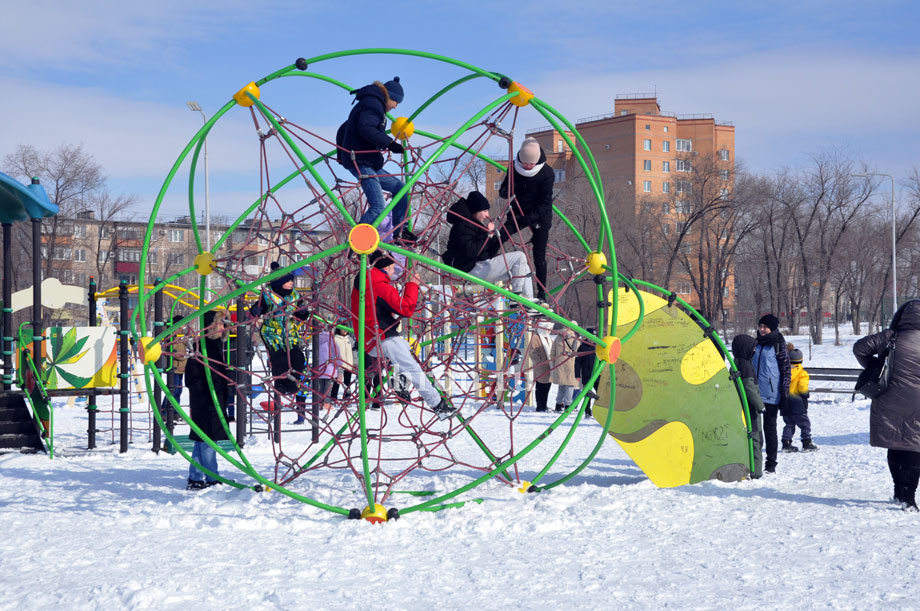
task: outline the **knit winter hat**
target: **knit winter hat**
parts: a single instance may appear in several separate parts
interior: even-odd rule
[[[288,273],[270,282],[270,286],[275,293],[279,294],[286,293],[283,285],[289,281],[293,281],[294,277],[292,273],[288,272]],[[281,267],[277,261],[271,262],[271,271],[273,272]]]
[[[766,314],[759,319],[758,326],[762,324],[766,326],[772,331],[778,330],[779,324],[779,319],[775,315],[771,314]]]
[[[395,264],[395,261],[386,251],[378,250],[370,255],[369,260],[373,267],[381,270],[391,265]]]
[[[792,349],[794,350],[789,351],[789,356],[791,363],[795,364],[803,362],[803,351],[796,349]]]
[[[387,81],[384,85],[385,89],[386,89],[391,100],[397,103],[402,103],[404,96],[403,88],[400,83],[400,78],[396,75],[393,80]]]
[[[521,163],[534,164],[538,163],[540,158],[541,148],[537,140],[531,137],[527,137],[522,144],[518,154],[518,158]]]
[[[489,210],[490,204],[487,198],[478,191],[471,191],[466,197],[467,208],[471,214],[479,211]]]

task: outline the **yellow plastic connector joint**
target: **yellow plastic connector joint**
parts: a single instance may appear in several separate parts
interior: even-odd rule
[[[154,338],[150,337],[140,337],[140,348],[139,350],[141,359],[144,364],[149,364],[158,360],[162,354],[162,349],[160,343],[154,341]]]
[[[596,345],[596,355],[599,360],[608,363],[614,363],[618,360],[621,350],[621,342],[619,338],[615,336],[605,336],[603,339],[603,345]]]
[[[249,107],[253,105],[253,101],[247,94],[251,94],[254,98],[259,99],[260,97],[260,92],[258,87],[254,82],[250,82],[236,93],[233,97],[237,104],[244,107]]]
[[[393,137],[404,141],[411,137],[414,133],[414,123],[405,117],[398,117],[393,122],[391,126],[391,133]]]
[[[376,503],[371,507],[365,507],[361,514],[361,518],[372,523],[380,523],[388,521],[387,512],[384,506]]]
[[[195,256],[194,263],[197,273],[203,276],[206,276],[212,273],[215,269],[214,256],[212,252],[205,251]]]
[[[378,248],[380,241],[379,233],[376,228],[369,224],[364,223],[357,225],[350,230],[348,239],[349,245],[356,254],[367,255],[372,253]]]
[[[586,258],[586,265],[589,272],[593,275],[598,275],[602,274],[607,263],[606,255],[602,252],[591,252]]]
[[[521,486],[516,489],[520,493],[526,493],[528,490],[532,485],[532,483],[528,481],[521,481]]]
[[[519,92],[519,94],[509,100],[512,104],[519,107],[523,107],[529,104],[534,95],[531,91],[522,85],[513,81],[507,90],[510,93]]]

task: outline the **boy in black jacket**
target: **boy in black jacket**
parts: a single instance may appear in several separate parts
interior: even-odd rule
[[[494,235],[495,227],[489,216],[490,202],[478,191],[473,191],[464,198],[459,200],[451,207],[446,219],[452,225],[443,259],[449,265],[473,276],[492,283],[510,281],[511,291],[533,300],[533,286],[530,278],[531,272],[525,253],[516,251],[499,254],[500,244],[498,236]]]
[[[359,223],[373,223],[385,209],[384,190],[394,196],[405,186],[401,179],[381,172],[385,159],[380,151],[387,150],[396,154],[402,154],[405,148],[393,138],[386,134],[386,113],[395,109],[403,100],[405,94],[397,76],[383,84],[378,81],[351,92],[356,98],[356,103],[347,120],[339,128],[336,135],[337,161],[359,180],[368,202],[368,208],[360,218]],[[404,243],[415,243],[416,237],[404,224],[407,208],[407,199],[405,195],[396,202],[391,214],[394,232],[399,232],[400,238]]]
[[[536,139],[526,137],[513,163],[513,171],[506,173],[499,191],[500,197],[504,199],[513,196],[508,214],[500,232],[500,239],[503,244],[522,229],[529,227],[532,231],[531,241],[535,271],[538,282],[537,295],[539,299],[544,300],[547,279],[546,250],[553,214],[552,206],[555,175],[553,168],[546,163],[546,156]]]

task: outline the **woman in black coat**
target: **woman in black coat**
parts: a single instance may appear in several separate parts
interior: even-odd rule
[[[499,189],[500,197],[506,199],[513,195],[508,214],[500,232],[501,243],[505,242],[521,230],[528,227],[533,231],[531,240],[535,272],[537,280],[537,299],[546,300],[545,290],[547,278],[546,249],[553,216],[552,204],[555,175],[553,168],[546,163],[546,155],[535,138],[526,138],[513,162],[513,172],[507,172]],[[509,185],[509,177],[513,184]]]
[[[905,511],[918,511],[915,495],[920,477],[920,300],[912,300],[903,304],[894,315],[889,328],[878,333],[864,337],[855,343],[853,350],[858,362],[865,368],[884,358],[889,342],[893,340],[894,347],[890,360],[890,375],[887,391],[872,400],[870,415],[870,445],[888,449],[888,463],[894,486],[894,500],[901,503]]]
[[[194,355],[190,355],[185,372],[187,385],[190,395],[190,418],[212,441],[228,440],[228,437],[218,414],[218,408],[227,404],[229,374],[225,360],[224,345],[230,330],[224,325],[225,312],[210,311],[204,314],[202,322],[204,333],[204,348],[207,353],[207,366],[203,362],[205,358],[200,341],[196,346]],[[216,452],[193,428],[189,438],[194,441],[192,459],[217,476],[218,472]],[[187,489],[196,490],[213,485],[219,482],[190,462]],[[210,370],[210,376],[217,402],[212,399],[211,392],[207,377],[206,368]]]

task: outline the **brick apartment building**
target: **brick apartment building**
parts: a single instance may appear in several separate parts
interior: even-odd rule
[[[692,206],[688,195],[693,188],[692,168],[697,160],[712,159],[716,162],[720,192],[727,196],[732,189],[735,154],[735,127],[730,123],[717,121],[710,115],[679,115],[662,112],[656,94],[623,94],[616,96],[613,113],[578,120],[576,126],[595,158],[605,190],[607,213],[613,226],[626,215],[638,213],[641,207],[653,208],[664,235],[678,233]],[[558,207],[560,192],[584,174],[561,134],[550,126],[529,131],[527,135],[538,140],[546,152],[548,162],[555,170]],[[670,288],[693,305],[697,301],[686,273],[673,274]],[[502,173],[489,165],[487,169],[486,197],[497,202]],[[726,310],[733,307],[734,295],[733,278],[729,278],[724,295]]]
[[[116,286],[123,280],[131,285],[139,282],[141,257],[147,221],[98,220],[90,210],[69,218],[57,218],[54,225],[48,222],[42,223],[42,256],[45,261],[51,256],[51,275],[67,285],[86,286],[90,277],[95,277],[99,291]],[[263,222],[256,227],[244,222],[228,238],[214,254],[220,259],[233,252],[233,262],[225,262],[221,265],[235,265],[233,276],[242,280],[251,280],[268,273],[270,263],[281,258],[279,244],[296,243],[298,252],[306,249],[301,245],[321,240],[328,232],[314,231],[308,226],[303,229],[282,228],[280,222]],[[188,216],[155,224],[147,253],[146,280],[149,285],[156,277],[165,279],[190,267],[198,251],[191,220]],[[211,222],[211,243],[215,244],[229,227],[227,222]],[[174,284],[187,288],[197,288],[199,275],[191,273],[175,280]],[[198,230],[202,245],[207,243],[204,224],[198,224]],[[136,305],[136,297],[131,296],[131,308]],[[302,241],[304,230],[312,235]],[[297,277],[298,285],[303,286],[303,277]]]

